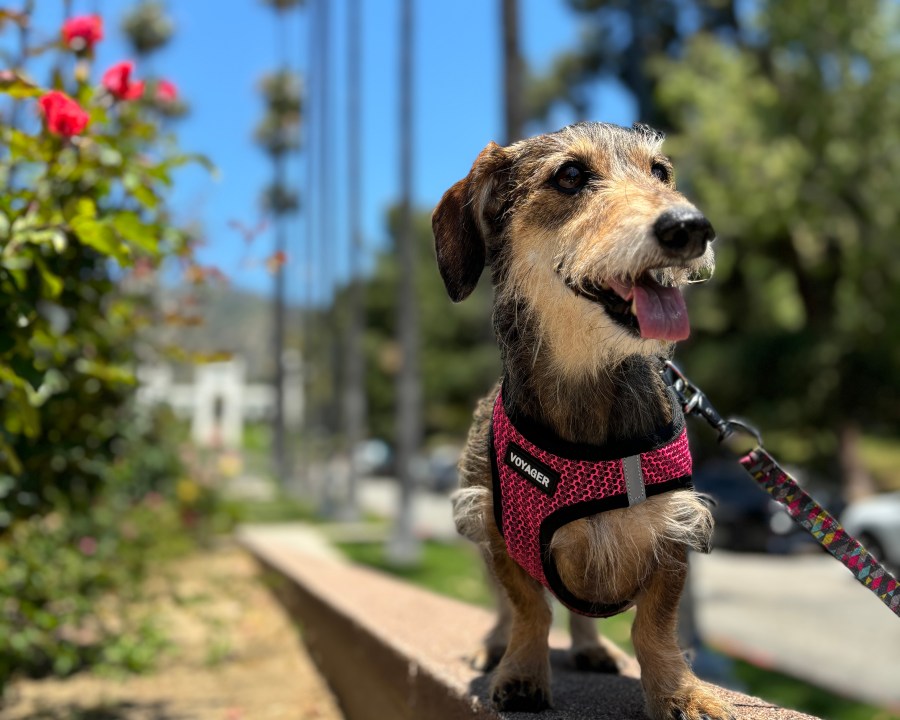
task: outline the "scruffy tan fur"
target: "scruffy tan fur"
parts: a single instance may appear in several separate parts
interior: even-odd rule
[[[493,320],[504,365],[504,399],[507,406],[544,424],[564,440],[601,445],[610,438],[640,437],[671,419],[671,409],[658,371],[660,358],[671,353],[670,343],[645,339],[612,318],[604,307],[572,289],[612,278],[633,279],[650,270],[666,284],[683,284],[691,274],[712,269],[713,257],[708,245],[679,254],[661,245],[653,224],[668,210],[698,212],[675,188],[670,161],[661,152],[662,135],[643,126],[627,129],[596,123],[583,123],[503,148],[492,143],[481,152],[468,176],[448,190],[433,216],[438,265],[452,300],[460,301],[472,291],[484,267],[489,265],[495,292]],[[687,548],[707,549],[712,528],[712,516],[693,491],[683,490],[657,495],[633,507],[606,512],[567,524],[555,533],[550,546],[562,580],[579,599],[611,604],[633,599],[638,607],[632,633],[650,716],[655,719],[723,720],[732,716],[729,708],[692,675],[675,641],[677,605],[684,584]],[[488,428],[499,384],[478,404],[460,467],[460,487],[453,499],[457,530],[478,544],[498,587],[499,619],[475,659],[480,668],[497,667],[491,685],[492,702],[501,710],[539,711],[551,704],[548,633],[552,614],[545,589],[510,558],[493,517]],[[579,668],[615,673],[627,660],[616,647],[598,635],[594,620],[572,615],[573,658]],[[589,181],[576,193],[563,193],[555,183],[561,168],[574,162],[589,173]]]

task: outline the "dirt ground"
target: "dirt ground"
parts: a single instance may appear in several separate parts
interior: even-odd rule
[[[342,716],[334,699],[305,650],[296,627],[262,583],[251,558],[233,545],[178,561],[163,580],[174,592],[161,593],[158,610],[173,646],[162,658],[153,674],[112,678],[83,673],[65,680],[21,681],[14,683],[0,712],[1,720],[340,720]]]

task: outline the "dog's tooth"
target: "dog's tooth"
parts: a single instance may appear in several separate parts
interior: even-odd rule
[[[630,306],[630,310],[631,314],[637,316],[636,301],[636,299],[633,299]]]

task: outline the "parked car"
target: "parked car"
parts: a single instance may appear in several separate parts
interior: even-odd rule
[[[457,466],[462,448],[456,445],[445,444],[434,447],[427,457],[427,468],[423,483],[426,488],[439,493],[446,493],[455,489],[458,485],[458,475]]]
[[[733,458],[711,458],[696,466],[693,477],[695,488],[715,500],[712,509],[715,520],[713,547],[740,552],[765,552],[779,554],[814,551],[819,547],[814,538],[795,522],[783,507],[758,485]],[[843,507],[839,496],[822,483],[809,482],[802,472],[792,469],[791,473],[823,507],[835,514]]]
[[[381,439],[373,438],[360,442],[354,449],[354,458],[358,472],[365,476],[389,476],[394,473],[392,452],[389,445]]]
[[[712,547],[743,552],[766,552],[771,534],[770,521],[770,498],[764,491],[760,490],[737,463],[730,459],[712,459],[695,468],[693,479],[696,490],[711,497],[714,502],[712,510],[715,521]]]
[[[900,492],[894,492],[865,499],[849,504],[840,518],[843,527],[870,551],[869,552],[894,572],[900,571]]]

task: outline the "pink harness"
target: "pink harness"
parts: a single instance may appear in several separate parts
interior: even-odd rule
[[[505,411],[501,390],[495,402],[490,436],[495,520],[511,557],[534,578],[544,585],[570,610],[592,617],[608,617],[631,607],[631,600],[614,606],[589,602],[573,595],[561,580],[549,549],[554,532],[572,521],[612,509],[629,507],[644,501],[648,496],[691,486],[692,464],[682,410],[673,396],[673,421],[649,437],[602,446],[573,443],[558,438],[542,426],[527,419],[520,419],[515,426]]]

